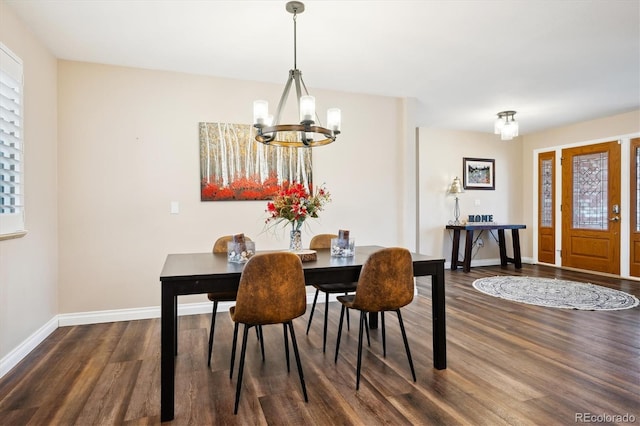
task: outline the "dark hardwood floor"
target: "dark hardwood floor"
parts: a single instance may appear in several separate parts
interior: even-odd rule
[[[316,316],[309,335],[304,335],[308,314],[294,321],[310,400],[304,404],[294,362],[291,374],[286,373],[281,325],[264,328],[266,360],[263,364],[255,334],[250,334],[243,389],[238,416],[232,415],[236,380],[229,380],[229,363],[233,327],[227,312],[219,313],[211,369],[206,362],[209,315],[180,317],[177,365],[175,424],[210,425],[234,424],[349,425],[408,424],[523,425],[560,425],[576,423],[576,416],[609,416],[603,424],[625,423],[621,415],[640,423],[640,308],[618,311],[577,311],[545,308],[504,301],[476,292],[470,284],[479,277],[508,274],[564,278],[608,286],[640,296],[640,282],[612,278],[526,264],[521,271],[491,267],[472,268],[470,273],[446,270],[448,369],[439,371],[433,368],[430,287],[429,279],[418,279],[419,296],[402,311],[417,373],[417,383],[412,381],[395,314],[387,315],[387,358],[382,357],[380,329],[371,332],[372,345],[364,350],[360,391],[355,390],[357,326],[344,333],[337,365],[333,360],[340,305],[331,303],[327,354],[322,353],[322,315]],[[159,365],[160,321],[156,319],[59,328],[0,381],[0,425],[68,425],[159,424],[160,369]]]

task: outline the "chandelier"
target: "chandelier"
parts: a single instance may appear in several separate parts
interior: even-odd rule
[[[497,114],[498,117],[495,122],[494,127],[494,134],[501,134],[501,140],[510,140],[518,136],[519,132],[519,127],[518,122],[513,118],[517,111],[504,111]]]
[[[341,118],[341,111],[337,108],[330,108],[327,112],[327,127],[322,127],[315,110],[315,98],[310,96],[302,77],[302,73],[297,68],[296,43],[296,19],[298,14],[304,12],[304,3],[297,1],[291,1],[286,4],[286,10],[293,15],[294,41],[294,66],[291,70],[277,108],[275,116],[268,115],[268,102],[264,100],[255,100],[253,106],[253,126],[257,129],[256,140],[267,145],[294,147],[311,147],[325,145],[334,141],[340,132]],[[300,120],[299,124],[280,124],[281,115],[287,100],[292,84],[294,84],[297,98]]]

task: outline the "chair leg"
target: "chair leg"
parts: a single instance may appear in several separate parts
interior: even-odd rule
[[[359,390],[359,386],[361,369],[362,347],[363,329],[364,328],[366,319],[365,318],[366,314],[364,311],[360,311],[360,322],[359,329],[358,346],[358,350],[357,369],[356,390]]]
[[[312,321],[313,316],[316,305],[317,300],[319,292],[319,289],[316,289],[316,290],[312,306],[309,319],[308,322],[306,333],[308,335]]]
[[[247,341],[248,331],[251,326],[244,324],[243,334],[243,338],[238,376],[237,381],[236,394],[235,398],[234,415],[237,414],[242,383],[244,364],[246,352]]]
[[[397,313],[400,326],[406,351],[408,358],[413,379],[414,382],[416,382],[416,376],[413,363],[406,334],[402,318],[400,311],[400,309],[397,309],[396,312]]]
[[[384,311],[381,311],[381,315],[382,333],[383,355],[383,357],[386,357],[386,344],[385,319],[385,315]]]
[[[257,325],[256,327],[258,331],[260,345],[261,351],[262,359],[263,363],[265,360],[264,343],[262,326],[261,325]]]
[[[232,378],[233,372],[236,352],[236,348],[238,331],[238,326],[239,326],[237,322],[235,322],[234,325],[233,341],[231,357],[230,370],[230,374],[229,376],[231,380]]]
[[[364,319],[365,325],[365,329],[367,338],[367,342],[369,347],[371,346],[370,342],[370,338],[368,320],[366,314]]]
[[[349,310],[346,311],[347,323],[347,329],[349,332],[350,328],[350,323]],[[346,293],[345,291],[345,295],[348,295],[347,291]]]
[[[344,317],[345,312],[346,308],[344,305],[342,305],[340,318],[339,323],[338,333],[337,337],[336,346],[334,363],[337,363],[338,356],[341,337]]]
[[[289,348],[288,344],[287,325],[283,322],[284,338],[285,351],[286,359],[287,371],[289,374],[290,370],[290,365]]]
[[[305,402],[308,402],[308,398],[307,393],[303,372],[300,359],[298,347],[293,325],[291,320],[288,322],[292,343],[293,347],[298,369],[299,376],[304,397]]]
[[[325,353],[326,348],[327,328],[328,319],[329,299],[329,293],[325,293],[326,297],[325,298],[325,306],[324,319],[323,340],[323,353]]]
[[[210,368],[213,343],[215,326],[217,308],[218,304],[218,301],[214,301],[213,304],[212,316],[210,328],[210,332],[208,346],[208,365]]]

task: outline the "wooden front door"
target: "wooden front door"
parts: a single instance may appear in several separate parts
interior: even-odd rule
[[[620,216],[621,150],[618,141],[609,142],[574,148],[564,149],[562,155],[562,265],[582,269],[614,274],[620,274]]]
[[[555,182],[556,178],[555,171],[555,151],[540,153],[538,157],[538,261],[544,263],[555,264]]]
[[[630,172],[631,176],[630,195],[630,248],[630,276],[640,277],[640,138],[635,138],[631,140],[631,151]]]

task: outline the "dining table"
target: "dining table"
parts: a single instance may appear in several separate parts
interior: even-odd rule
[[[194,294],[217,293],[227,293],[237,291],[244,264],[229,262],[226,253],[188,253],[168,254],[160,275],[161,293],[161,421],[168,421],[174,419],[175,391],[175,358],[178,354],[178,337],[177,328],[178,296]],[[414,276],[431,276],[433,367],[439,370],[446,369],[445,287],[444,258],[411,253]],[[333,257],[329,249],[316,249],[316,259],[302,263],[306,285],[326,283],[357,282],[361,270],[370,255],[385,247],[373,245],[369,246],[356,246],[355,255],[348,257]]]

